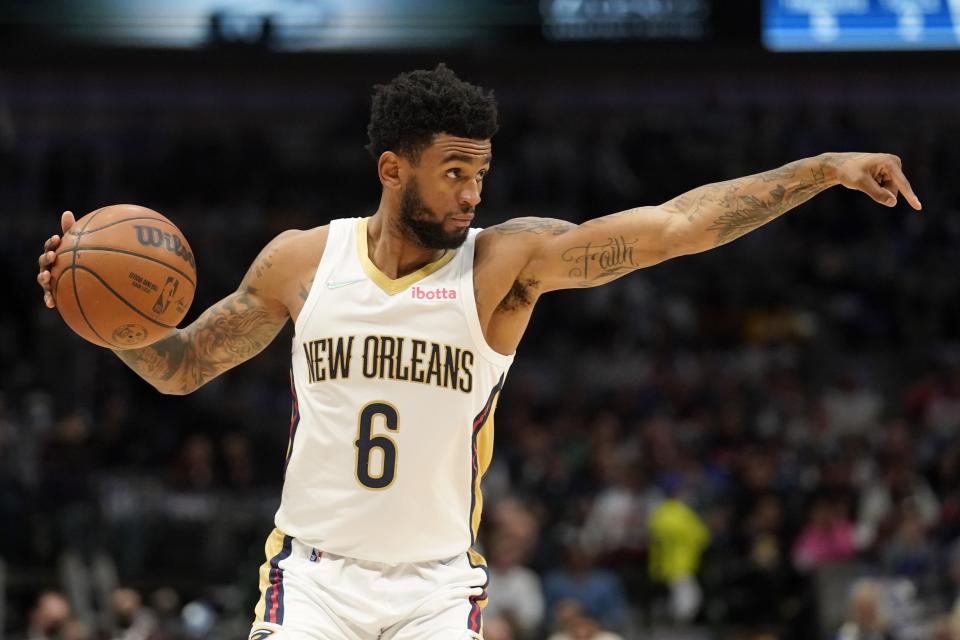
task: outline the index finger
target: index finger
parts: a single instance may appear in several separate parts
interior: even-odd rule
[[[921,210],[923,206],[913,191],[909,182],[899,165],[892,168],[892,180],[899,190],[904,196],[910,205],[916,210]]]

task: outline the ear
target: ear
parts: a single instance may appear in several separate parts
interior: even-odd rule
[[[378,161],[378,172],[381,183],[387,189],[394,189],[399,190],[402,186],[402,181],[400,176],[402,160],[397,154],[391,151],[385,151],[381,155]]]

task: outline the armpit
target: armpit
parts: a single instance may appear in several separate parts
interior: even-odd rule
[[[509,312],[532,306],[536,299],[534,292],[540,283],[537,279],[532,278],[518,279],[512,284],[511,288],[498,305],[497,311],[504,311]]]

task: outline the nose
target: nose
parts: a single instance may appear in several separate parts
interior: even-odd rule
[[[476,184],[468,185],[463,188],[459,195],[459,204],[463,205],[467,205],[471,207],[475,207],[481,202],[480,190],[480,186]]]

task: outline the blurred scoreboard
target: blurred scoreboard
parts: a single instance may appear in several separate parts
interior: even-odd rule
[[[544,36],[551,41],[647,40],[681,40],[692,41],[708,39],[710,32],[713,0],[541,0],[540,5]]]
[[[39,35],[50,41],[86,45],[185,49],[223,45],[255,45],[283,51],[400,49],[458,46],[495,45],[514,36],[516,31],[536,23],[537,8],[527,0],[312,0],[0,0],[0,45],[5,28],[33,41]]]
[[[43,42],[103,46],[193,49],[212,46],[257,46],[280,51],[389,50],[501,47],[508,44],[553,45],[614,42],[639,47],[673,43],[682,45],[730,43],[755,47],[760,32],[765,46],[773,51],[941,49],[960,49],[960,0],[162,0],[0,0],[0,46],[15,37],[32,44]]]
[[[841,50],[955,49],[960,48],[960,0],[764,0],[763,13],[763,40],[767,48],[776,51]]]
[[[8,37],[13,30],[32,43],[39,36],[50,42],[86,45],[186,49],[222,45],[255,45],[286,51],[367,50],[461,47],[498,47],[505,43],[522,41],[528,43],[710,41],[716,36],[717,16],[737,22],[745,15],[757,16],[759,5],[735,3],[719,0],[162,0],[0,0],[0,46],[6,29]]]

